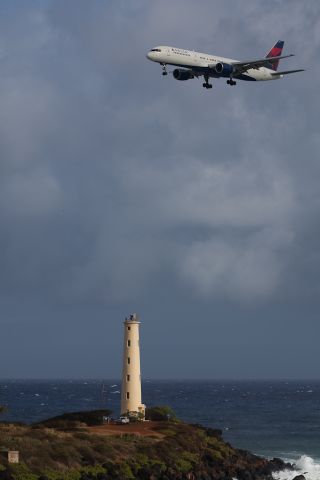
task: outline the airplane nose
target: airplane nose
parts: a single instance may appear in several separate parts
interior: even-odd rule
[[[148,55],[146,55],[149,60],[154,61],[156,60],[156,56],[154,51],[150,50],[147,54]]]

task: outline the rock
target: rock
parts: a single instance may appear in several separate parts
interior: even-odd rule
[[[253,478],[251,472],[247,471],[249,470],[244,470],[240,472],[239,471],[238,476],[239,480],[252,480]]]
[[[296,476],[292,479],[295,480],[306,480],[305,476],[301,474],[301,475]]]
[[[281,470],[287,465],[282,459],[278,458],[273,458],[270,463],[272,464],[273,468],[275,468]]]

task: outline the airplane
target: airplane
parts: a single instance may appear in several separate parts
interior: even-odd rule
[[[279,40],[267,54],[265,58],[261,59],[245,61],[240,61],[208,54],[167,46],[158,46],[151,49],[147,54],[147,58],[152,61],[159,63],[162,67],[162,75],[168,75],[167,65],[171,65],[179,67],[173,70],[173,76],[176,80],[183,81],[195,78],[204,77],[203,87],[209,89],[213,87],[209,82],[209,78],[218,78],[223,77],[228,79],[226,83],[231,86],[236,85],[236,80],[255,81],[259,81],[276,80],[282,78],[286,75],[304,71],[303,69],[281,71],[277,72],[279,60],[295,56],[292,54],[281,56],[285,41]]]

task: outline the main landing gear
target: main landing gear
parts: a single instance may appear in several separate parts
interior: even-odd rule
[[[164,76],[168,75],[167,69],[166,68],[166,64],[161,64],[162,66],[162,75]]]
[[[203,82],[203,87],[209,89],[213,88],[212,87],[212,84],[209,84],[208,79],[209,81],[209,77],[206,75],[204,76],[205,82],[204,84]]]
[[[231,78],[225,82],[231,86],[233,86],[237,84],[237,82],[235,81]]]

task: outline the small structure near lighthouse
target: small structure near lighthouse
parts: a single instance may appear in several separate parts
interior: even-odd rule
[[[124,335],[123,358],[122,383],[121,394],[121,415],[134,416],[143,420],[145,416],[145,406],[141,400],[141,383],[140,360],[139,328],[140,324],[137,314],[131,314],[124,322]]]

